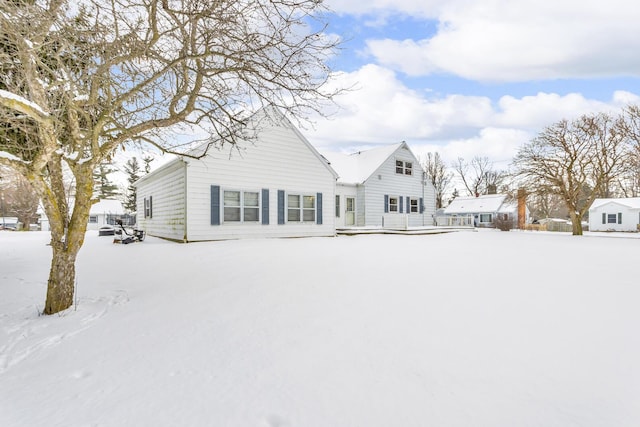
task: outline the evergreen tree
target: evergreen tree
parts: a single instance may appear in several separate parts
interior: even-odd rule
[[[136,157],[133,157],[127,161],[124,167],[125,171],[128,176],[127,179],[128,185],[125,200],[124,206],[127,211],[132,212],[136,212],[137,208],[136,188],[135,188],[134,184],[140,177],[140,166],[138,161]]]
[[[144,163],[144,170],[145,174],[146,174],[150,173],[151,169],[150,165],[154,158],[150,156],[145,156],[147,157],[142,157],[142,159]]]
[[[116,170],[106,163],[101,163],[98,168],[93,174],[95,183],[94,188],[95,188],[94,193],[97,198],[102,199],[113,199],[120,194],[119,193],[117,185],[110,181],[108,175],[116,171]]]
[[[455,187],[454,190],[451,196],[448,200],[448,204],[449,204],[458,197],[459,197],[459,193],[457,189]]]

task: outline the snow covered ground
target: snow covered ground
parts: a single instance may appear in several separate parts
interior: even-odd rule
[[[140,244],[113,245],[110,238],[89,233],[78,263],[77,306],[59,315],[41,317],[50,252],[47,233],[0,232],[0,426],[212,426],[389,427],[393,426],[536,427],[637,427],[640,423],[640,242],[637,235],[576,237],[552,233],[483,231],[421,236],[362,235],[353,237],[231,241],[182,245],[151,238]]]

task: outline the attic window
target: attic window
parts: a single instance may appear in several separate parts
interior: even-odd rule
[[[412,175],[412,162],[409,162],[400,160],[396,160],[396,174],[407,175]]]

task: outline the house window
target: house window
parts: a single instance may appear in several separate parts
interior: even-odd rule
[[[612,224],[618,223],[617,222],[617,216],[614,212],[614,214],[608,214],[607,217],[607,223]]]
[[[400,160],[396,160],[395,165],[396,163],[396,174],[407,175],[412,175],[412,162],[409,162]]]
[[[407,175],[412,175],[412,163],[410,162],[405,162],[404,170],[404,174]]]
[[[243,192],[243,199],[243,218],[245,222],[259,222],[259,192]]]
[[[303,196],[303,221],[315,222],[316,206],[316,201],[315,203],[316,197],[314,196]]]
[[[224,222],[259,222],[259,192],[252,192],[230,191],[224,190]]]
[[[147,197],[149,198],[144,198],[144,218],[152,218],[152,212],[153,214],[152,207],[152,196]]]
[[[341,196],[337,195],[335,197],[335,216],[339,218],[340,216],[340,197]]]
[[[398,197],[392,196],[390,196],[389,199],[389,212],[398,212]]]
[[[96,215],[90,215],[89,219],[89,223],[96,224],[94,223],[98,223],[98,216]]]
[[[396,173],[399,174],[404,174],[404,162],[400,160],[396,160]]]
[[[241,217],[240,214],[241,209],[240,202],[240,191],[224,191],[224,222],[239,222]]]
[[[411,198],[410,201],[410,213],[419,213],[419,200],[417,199]]]
[[[316,196],[306,195],[301,195],[289,194],[287,197],[287,221],[292,222],[315,222],[316,218]]]
[[[480,214],[480,223],[488,223],[492,222],[492,214],[488,213],[490,214],[484,213],[486,214]]]

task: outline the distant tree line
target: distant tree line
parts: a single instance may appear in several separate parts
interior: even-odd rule
[[[496,170],[487,157],[474,157],[469,163],[461,157],[451,166],[468,195],[475,196],[499,192],[514,196],[517,188],[526,189],[530,211],[537,217],[567,217],[572,221],[573,235],[583,235],[582,222],[595,198],[640,197],[640,106],[629,105],[618,114],[597,113],[587,114],[571,121],[564,119],[546,127],[535,137],[519,149],[513,160],[510,171]],[[448,172],[438,153],[430,153],[421,161],[429,179],[436,189],[437,208],[444,207],[444,195],[448,193],[454,174]],[[458,196],[458,190],[454,188],[452,197]]]

